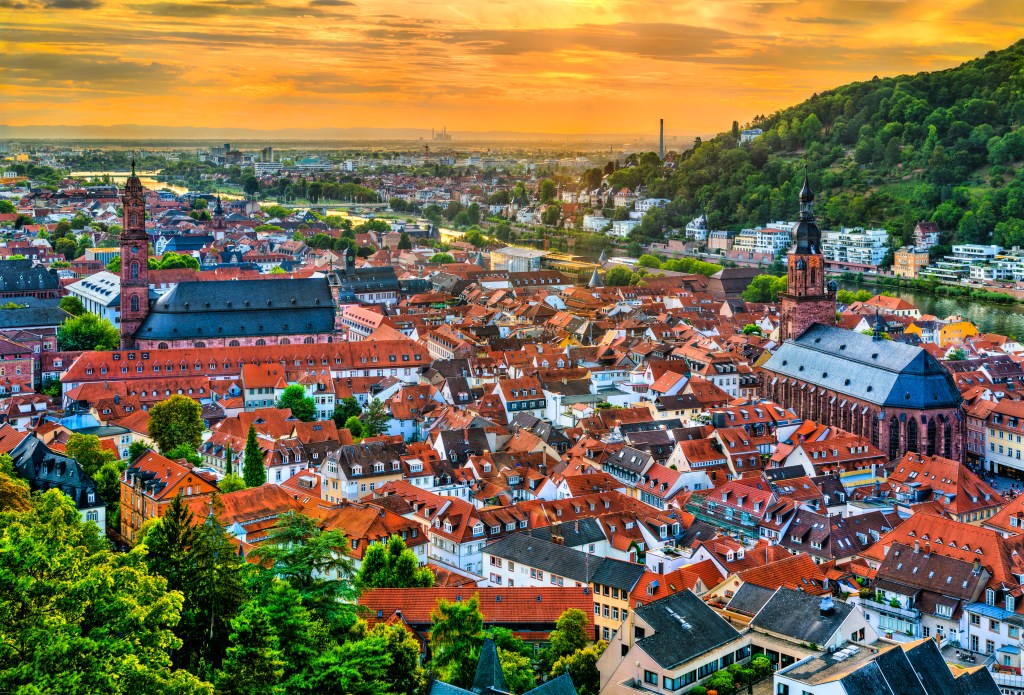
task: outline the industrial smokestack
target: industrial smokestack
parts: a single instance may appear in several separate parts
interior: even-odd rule
[[[659,119],[659,156],[661,160],[664,160],[665,153],[664,150],[664,118]]]

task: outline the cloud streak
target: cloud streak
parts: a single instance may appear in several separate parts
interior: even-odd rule
[[[998,0],[903,0],[805,0],[795,1],[705,0],[517,0],[515,4],[458,0],[432,5],[407,0],[0,0],[0,8],[13,9],[0,22],[7,54],[0,59],[0,94],[9,106],[3,119],[11,124],[40,123],[40,117],[94,124],[138,123],[253,128],[448,125],[451,130],[521,129],[534,131],[615,132],[648,130],[665,116],[671,132],[707,134],[849,81],[951,66],[1019,39],[1019,20]]]

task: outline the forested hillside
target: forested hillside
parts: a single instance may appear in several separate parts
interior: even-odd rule
[[[816,95],[800,104],[771,115],[756,118],[749,126],[762,128],[765,134],[748,145],[737,144],[738,126],[678,156],[676,169],[667,171],[642,156],[636,165],[615,171],[614,182],[647,182],[651,194],[672,199],[673,204],[648,216],[637,234],[650,238],[660,236],[663,225],[678,227],[702,209],[716,228],[737,228],[796,216],[797,196],[805,165],[817,194],[817,213],[827,226],[883,226],[894,235],[908,241],[917,220],[933,219],[950,234],[944,241],[993,242],[1005,245],[1024,244],[1024,179],[1018,175],[1024,156],[1024,133],[1018,129],[1024,112],[1024,41],[949,70],[853,83]]]

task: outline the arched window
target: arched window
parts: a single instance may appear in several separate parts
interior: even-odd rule
[[[131,311],[135,312],[139,311],[140,307],[140,300],[137,294],[130,297],[130,307]]]
[[[918,425],[916,417],[912,417],[908,419],[907,426],[907,450],[916,453],[919,451],[919,446]]]
[[[201,341],[194,341],[193,346],[196,348],[204,348],[206,347],[205,342]]]
[[[936,454],[938,450],[938,429],[936,425],[935,418],[929,418],[926,428],[927,437],[926,446],[926,451],[927,455],[932,456]]]
[[[164,349],[168,349],[168,344],[164,342],[159,342],[161,343],[158,343],[157,349],[164,350]]]
[[[258,346],[264,346],[266,345],[266,341],[261,338],[256,340],[255,345]]]
[[[952,458],[952,432],[950,424],[947,421],[943,426],[943,455],[947,458]]]
[[[279,345],[289,345],[291,341],[287,338],[281,338],[279,341]]]
[[[307,337],[303,340],[304,344],[312,344],[314,343],[314,339],[310,336],[311,337]]]
[[[138,261],[132,261],[130,268],[130,276],[133,280],[139,278],[140,267]]]
[[[138,223],[138,214],[134,212],[131,212],[129,218],[129,224],[132,226],[136,226]]]
[[[893,416],[890,421],[889,428],[889,459],[894,460],[899,457],[900,441],[900,427],[899,422],[895,416]]]
[[[237,340],[231,340],[229,343],[229,347],[239,347],[240,345],[239,341]]]

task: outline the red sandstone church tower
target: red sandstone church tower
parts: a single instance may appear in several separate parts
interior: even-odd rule
[[[148,274],[149,240],[145,226],[145,207],[144,190],[140,180],[135,173],[135,163],[133,159],[131,176],[127,180],[122,198],[123,212],[123,226],[121,237],[120,327],[122,348],[135,347],[135,334],[149,313],[149,289]]]
[[[815,222],[812,210],[813,195],[806,174],[800,196],[800,219],[795,228],[796,250],[788,256],[788,289],[781,297],[780,341],[797,338],[814,323],[836,325],[835,284],[826,285],[824,269],[824,258],[821,252],[821,232]]]

